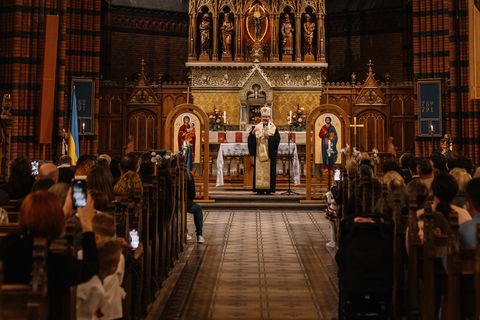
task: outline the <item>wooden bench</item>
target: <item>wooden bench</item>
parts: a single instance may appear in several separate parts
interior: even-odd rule
[[[47,240],[40,238],[35,238],[33,246],[33,253],[32,280],[30,285],[20,284],[7,284],[3,283],[3,270],[0,263],[0,319],[47,319],[48,309],[47,282],[46,260],[47,252]]]

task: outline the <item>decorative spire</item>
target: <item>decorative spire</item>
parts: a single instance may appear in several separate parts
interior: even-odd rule
[[[144,73],[145,69],[145,61],[143,57],[141,60],[141,73]]]
[[[372,75],[374,74],[373,71],[373,67],[374,65],[371,59],[369,59],[368,68],[369,66],[369,71],[368,75]]]

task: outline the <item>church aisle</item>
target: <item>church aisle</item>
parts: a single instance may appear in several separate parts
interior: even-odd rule
[[[204,234],[207,240],[205,245],[195,245],[175,288],[160,319],[335,319],[337,311],[338,291],[336,286],[335,263],[331,251],[325,247],[328,224],[322,213],[303,211],[213,211],[205,212]],[[190,232],[194,230],[193,224],[189,224]]]

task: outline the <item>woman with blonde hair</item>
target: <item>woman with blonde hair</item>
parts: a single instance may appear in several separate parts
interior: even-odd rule
[[[466,187],[469,181],[472,180],[472,177],[465,169],[461,168],[455,168],[450,171],[450,175],[452,175],[456,181],[458,185],[459,190],[457,194],[453,200],[452,201],[453,204],[459,207],[464,207],[466,203]]]

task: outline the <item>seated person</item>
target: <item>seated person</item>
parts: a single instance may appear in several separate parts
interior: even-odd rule
[[[61,205],[56,195],[45,191],[38,191],[28,195],[23,202],[19,214],[19,223],[22,231],[18,234],[10,234],[0,242],[0,259],[3,263],[5,283],[18,283],[29,284],[31,279],[33,241],[34,237],[44,237],[50,243],[63,234],[65,225],[65,216]],[[87,205],[77,211],[83,233],[83,243],[84,261],[79,260],[68,254],[64,254],[49,252],[47,258],[48,293],[49,297],[49,319],[62,319],[62,306],[58,302],[69,293],[70,287],[87,281],[98,272],[98,255],[92,228],[92,220],[94,213],[92,198],[88,196]]]
[[[463,249],[464,248],[470,249],[476,247],[477,243],[476,234],[476,227],[479,222],[480,224],[480,178],[475,178],[470,180],[466,188],[467,201],[466,205],[468,212],[473,216],[472,220],[466,222],[460,225],[459,229],[461,245]]]
[[[132,198],[136,195],[143,193],[143,187],[141,179],[137,172],[137,165],[138,159],[132,154],[122,158],[119,165],[121,174],[119,181],[115,184],[114,191],[115,195],[121,197],[125,197]]]
[[[195,183],[193,175],[190,171],[188,174],[187,191],[187,211],[194,215],[194,223],[196,228],[197,242],[200,243],[204,243],[205,241],[203,234],[203,216],[202,209],[199,205],[194,202],[196,192],[195,189]],[[187,236],[188,239],[188,233]]]
[[[105,313],[105,310],[108,306],[110,298],[107,294],[105,286],[105,280],[110,276],[115,274],[120,261],[121,253],[121,247],[119,242],[115,240],[111,240],[104,243],[98,247],[99,261],[99,270],[98,274],[94,276],[87,282],[82,284],[77,287],[76,302],[76,309],[77,319],[80,320],[84,319],[87,320],[100,318],[103,319],[115,319],[123,317],[121,316],[113,316]]]
[[[106,275],[102,278],[100,277],[104,290],[103,294],[106,300],[102,302],[102,312],[106,319],[117,319],[123,317],[122,302],[125,296],[125,292],[121,286],[125,271],[125,256],[120,252],[118,261],[115,270],[111,273]],[[92,220],[92,227],[95,234],[95,239],[96,243],[99,248],[105,244],[113,240],[116,233],[116,228],[114,219],[112,215],[108,213],[97,213]],[[99,282],[98,279],[94,279],[85,284],[79,285],[77,289],[77,296],[80,291],[83,297],[87,296],[88,288],[84,288]],[[77,316],[78,314],[78,303],[83,303],[84,300],[80,301],[77,300]],[[83,252],[79,251],[78,256],[81,260]],[[99,255],[100,264],[102,264],[102,257]]]

